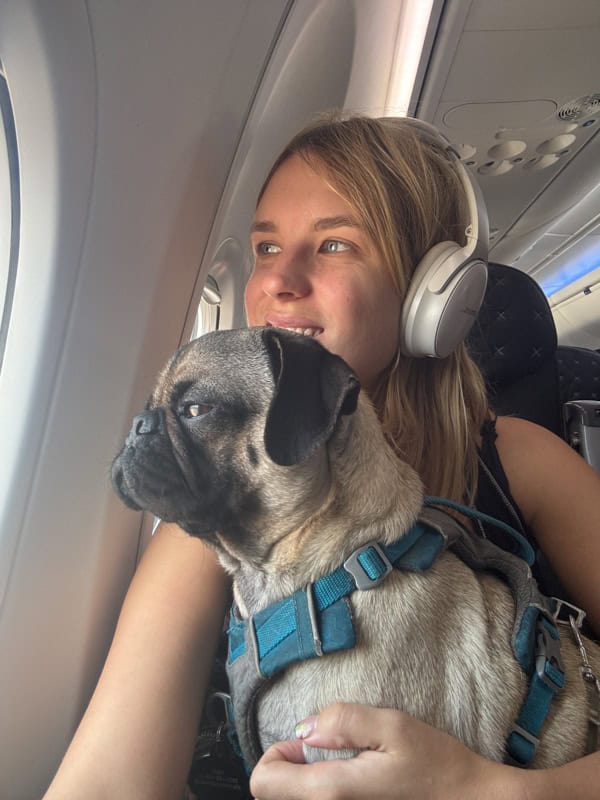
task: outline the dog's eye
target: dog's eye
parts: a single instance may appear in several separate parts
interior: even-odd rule
[[[214,407],[207,404],[191,402],[185,404],[183,408],[183,415],[187,418],[193,418],[202,416],[206,414]]]

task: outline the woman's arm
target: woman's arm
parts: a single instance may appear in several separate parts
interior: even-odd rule
[[[305,722],[302,731],[304,742],[314,746],[335,748],[367,748],[355,758],[303,764],[301,741],[282,742],[271,747],[260,760],[251,777],[252,794],[261,800],[310,800],[315,797],[331,800],[478,800],[591,800],[598,797],[598,775],[600,771],[600,752],[558,768],[543,770],[524,770],[489,761],[471,751],[455,739],[402,712],[359,705],[339,704],[325,709],[320,715]]]
[[[199,540],[188,536],[176,526],[162,523],[152,538],[135,574],[125,600],[111,648],[92,700],[44,800],[95,800],[180,799],[184,789],[202,702],[225,610],[229,584],[212,551]]]
[[[509,481],[512,494],[518,504],[540,547],[555,572],[576,603],[587,612],[588,620],[596,635],[600,636],[600,475],[563,441],[547,430],[529,422],[517,418],[501,417],[497,421],[497,448]]]

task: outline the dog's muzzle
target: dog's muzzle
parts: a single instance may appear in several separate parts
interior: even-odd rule
[[[164,446],[168,440],[166,433],[166,423],[163,409],[148,409],[135,417],[123,448],[114,461],[112,467],[112,482],[120,498],[131,508],[135,510],[141,510],[144,506],[136,495],[141,486],[140,473],[145,473],[147,482],[149,477],[147,467],[148,463],[160,464],[163,459],[156,459],[157,454],[161,451],[164,459],[164,451],[171,448]],[[145,469],[141,469],[141,465],[147,465]],[[152,471],[157,471],[156,465]]]
[[[134,418],[131,429],[126,440],[127,444],[131,444],[140,436],[144,436],[160,434],[166,433],[164,409],[151,409],[145,411]]]

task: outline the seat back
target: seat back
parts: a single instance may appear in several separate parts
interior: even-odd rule
[[[565,438],[600,474],[600,352],[577,347],[561,346],[557,348],[557,360],[559,375],[559,386],[560,396],[563,403],[563,419],[565,431]]]
[[[469,349],[485,378],[491,406],[498,414],[516,416],[540,424],[566,440],[600,473],[600,352],[583,348],[557,345],[556,329],[548,302],[540,287],[530,276],[515,268],[490,262],[487,288],[480,313],[467,341]]]
[[[544,426],[558,435],[562,435],[562,404],[557,359],[557,339],[556,330],[548,302],[540,287],[530,276],[518,269],[490,262],[487,288],[481,310],[467,341],[470,352],[482,371],[486,381],[491,406],[498,414],[518,416]]]
[[[560,397],[563,403],[572,400],[589,400],[600,401],[600,351],[570,346],[559,346],[556,353],[559,377],[559,389]]]

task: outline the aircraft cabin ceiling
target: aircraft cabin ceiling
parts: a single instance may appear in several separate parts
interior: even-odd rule
[[[488,205],[491,233],[491,260],[519,267],[533,276],[551,299],[562,342],[597,347],[600,340],[600,316],[594,292],[600,290],[600,76],[600,3],[596,0],[474,0],[470,2],[445,2],[437,29],[424,78],[413,99],[411,113],[434,123],[459,147],[464,160],[476,173]]]

